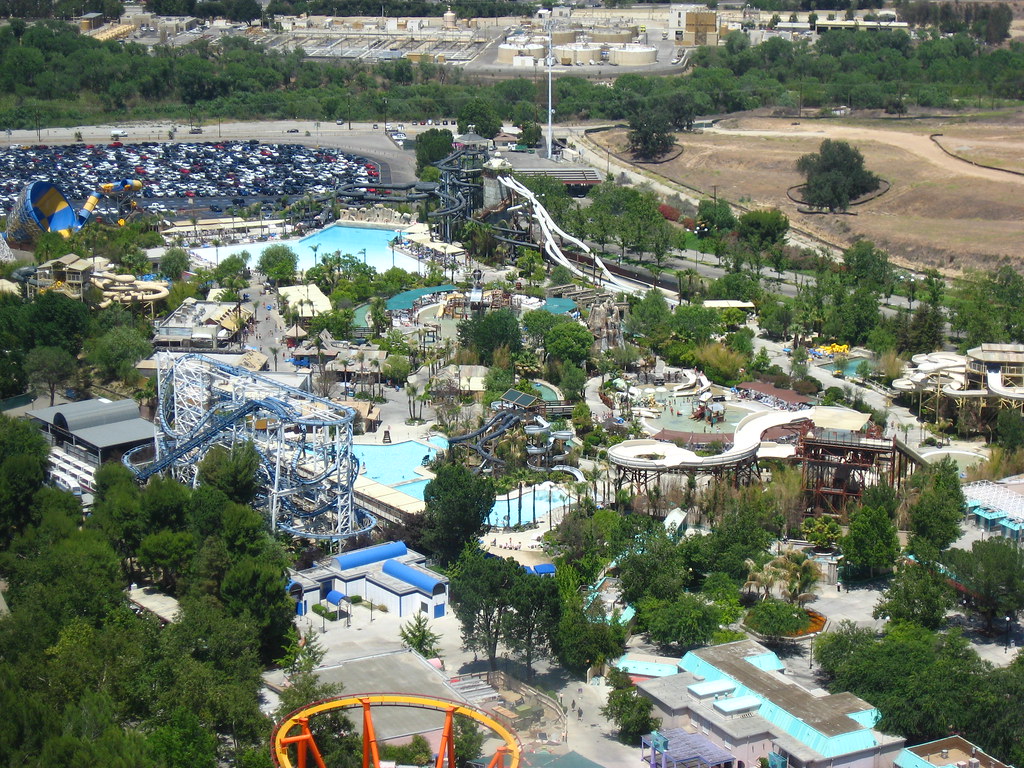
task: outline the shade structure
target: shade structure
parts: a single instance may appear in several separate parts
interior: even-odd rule
[[[297,324],[296,324],[289,328],[284,335],[288,338],[304,338],[309,334]]]
[[[346,595],[337,590],[330,590],[326,596],[326,600],[330,603],[337,606],[346,599]]]

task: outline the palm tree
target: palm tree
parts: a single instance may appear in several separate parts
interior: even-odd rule
[[[820,570],[816,562],[809,557],[806,552],[793,549],[789,549],[773,560],[771,564],[785,581],[782,588],[783,594],[790,603],[802,604],[813,598],[813,590],[820,578]]]
[[[268,348],[273,358],[275,373],[278,369],[278,355],[280,351],[279,347],[272,346]]]

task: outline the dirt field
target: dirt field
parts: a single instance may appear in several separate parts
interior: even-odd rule
[[[1005,262],[1024,266],[1024,177],[977,167],[947,155],[928,136],[941,132],[940,143],[948,150],[978,162],[1024,171],[1024,112],[980,120],[954,119],[795,120],[753,116],[733,118],[702,134],[680,134],[685,153],[667,164],[647,168],[710,194],[716,186],[718,195],[751,207],[779,207],[798,226],[844,246],[860,235],[889,250],[895,260],[913,267],[934,266],[953,273],[968,268],[991,268]],[[824,138],[848,140],[864,154],[867,166],[893,184],[889,193],[854,209],[857,215],[803,215],[786,195],[787,188],[803,182],[794,165],[801,155],[815,150]],[[620,151],[626,142],[623,134],[605,133],[594,137]]]

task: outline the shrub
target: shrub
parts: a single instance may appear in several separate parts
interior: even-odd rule
[[[680,219],[681,213],[678,209],[666,204],[659,205],[659,213],[667,220],[675,222]]]

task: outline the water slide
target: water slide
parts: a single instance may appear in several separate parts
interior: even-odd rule
[[[721,454],[710,456],[702,456],[668,442],[646,439],[625,441],[608,449],[608,457],[614,465],[630,469],[698,471],[741,465],[752,461],[759,456],[776,458],[792,454],[793,447],[761,443],[761,437],[768,429],[794,425],[807,421],[813,422],[817,427],[848,430],[861,430],[870,416],[840,407],[819,406],[801,411],[761,411],[749,414],[740,421],[733,438],[733,446]]]
[[[42,181],[33,181],[20,193],[9,215],[6,236],[12,242],[31,243],[41,234],[47,232],[57,232],[66,238],[81,229],[91,218],[101,196],[119,197],[133,194],[142,189],[142,182],[133,178],[98,185],[97,189],[85,202],[82,208],[76,211],[63,192],[53,183]]]
[[[987,386],[991,393],[1010,400],[1024,400],[1024,388],[1016,387],[1009,387],[1003,384],[1002,379],[1002,370],[997,366],[990,366],[987,371],[986,380]]]
[[[491,462],[498,465],[503,465],[504,461],[498,458],[487,448],[486,444],[497,439],[514,426],[523,418],[523,413],[516,411],[502,411],[490,419],[480,428],[468,434],[448,438],[449,444],[458,444],[464,442],[473,441],[470,446],[474,450],[487,462]]]
[[[636,291],[636,286],[625,282],[611,273],[601,259],[597,258],[585,243],[561,229],[532,192],[517,180],[509,176],[498,176],[497,180],[500,184],[524,198],[530,203],[532,214],[542,233],[544,250],[554,262],[567,268],[575,275],[589,279],[581,270],[564,255],[555,237],[556,234],[573,244],[592,257],[601,272],[606,283],[621,291],[632,293]]]

